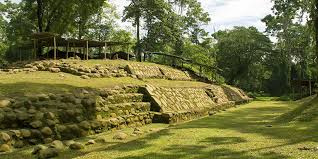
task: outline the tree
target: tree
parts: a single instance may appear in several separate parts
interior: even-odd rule
[[[4,53],[7,47],[6,40],[7,42],[6,30],[7,26],[7,22],[4,19],[2,13],[1,15],[1,10],[2,12],[5,8],[5,6],[1,3],[0,2],[0,63],[2,63],[1,61],[2,61]]]
[[[159,51],[166,52],[168,51],[178,55],[182,55],[184,46],[184,41],[182,40],[188,37],[192,37],[192,42],[196,42],[198,44],[200,39],[205,32],[201,27],[206,24],[210,21],[209,14],[203,10],[200,3],[196,0],[171,1],[163,0],[132,0],[130,5],[126,7],[124,13],[125,17],[124,20],[132,20],[134,26],[137,26],[137,49],[141,46],[148,51]],[[143,24],[143,29],[146,34],[140,42],[139,41],[140,24]],[[142,45],[138,44],[142,42]]]
[[[266,16],[263,20],[267,26],[267,32],[271,33],[272,35],[277,36],[280,41],[283,45],[284,51],[288,54],[292,50],[292,46],[290,42],[291,38],[289,33],[290,29],[296,25],[302,25],[304,24],[308,26],[307,30],[311,30],[311,34],[312,40],[311,40],[315,47],[315,56],[318,57],[318,0],[305,0],[307,1],[299,0],[273,0],[274,4],[273,9],[273,14]],[[305,19],[308,21],[306,22],[302,21]]]
[[[253,77],[256,75],[255,72],[265,72],[260,70],[257,68],[263,69],[263,64],[266,58],[270,55],[272,48],[272,44],[270,40],[267,36],[260,32],[254,27],[244,28],[246,27],[236,27],[232,30],[219,31],[213,35],[217,42],[217,63],[219,68],[223,70],[221,74],[226,80],[230,85],[236,85],[247,90],[259,89],[260,85],[254,86],[248,83],[256,83],[253,80],[260,78],[260,80],[264,80],[262,79],[263,74],[258,75],[261,77]]]
[[[131,4],[130,2],[129,6],[125,7],[123,21],[125,21],[129,19],[132,19],[133,23],[133,26],[135,26],[137,31],[137,42],[136,46],[137,54],[137,60],[141,62],[142,59],[141,54],[141,48],[140,31],[140,19],[142,18],[143,10],[143,3],[146,1],[142,0],[131,0]]]

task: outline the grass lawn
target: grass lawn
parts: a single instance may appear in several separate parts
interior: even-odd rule
[[[179,159],[183,158],[190,159],[201,159],[212,158],[231,159],[235,158],[240,159],[255,159],[271,158],[276,159],[294,158],[311,159],[318,158],[318,151],[312,150],[299,150],[299,148],[305,147],[314,148],[318,146],[318,126],[318,120],[313,120],[309,122],[289,122],[278,120],[280,116],[293,110],[307,101],[295,102],[267,101],[256,101],[236,108],[232,108],[225,112],[222,112],[216,115],[205,118],[167,127],[161,124],[154,124],[143,127],[144,130],[152,127],[163,128],[159,132],[146,134],[138,138],[134,137],[130,137],[125,141],[116,141],[111,139],[112,135],[111,133],[100,134],[107,138],[107,143],[88,146],[83,150],[78,152],[66,150],[58,157],[63,158],[94,159],[137,159],[141,158],[150,159]],[[30,149],[25,149],[12,154],[0,157],[1,158],[30,158]],[[127,129],[126,132],[131,133],[132,129]]]
[[[78,76],[73,75],[65,73],[56,73],[56,74],[48,72],[39,72],[27,73],[22,72],[15,74],[4,74],[0,75],[0,97],[26,96],[43,93],[61,93],[70,91],[75,88],[84,87],[94,88],[113,87],[116,85],[125,85],[129,84],[136,85],[143,85],[150,84],[158,86],[181,87],[203,87],[209,85],[201,82],[187,81],[175,81],[160,79],[148,79],[144,80],[144,81],[128,77],[118,78],[93,78],[88,80],[82,79]],[[63,76],[60,75],[63,74]]]

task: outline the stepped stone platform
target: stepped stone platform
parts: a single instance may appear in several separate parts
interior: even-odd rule
[[[76,138],[115,129],[119,129],[127,127],[138,127],[143,125],[152,123],[152,119],[154,115],[150,110],[152,105],[148,102],[144,102],[144,95],[139,93],[139,87],[131,86],[119,87],[94,90],[80,89],[73,92],[74,93],[57,95],[53,94],[34,96],[23,99],[13,99],[1,100],[1,102],[6,101],[6,105],[0,106],[0,144],[9,144],[19,148],[29,144],[48,143],[54,140],[64,140]]]
[[[220,110],[235,106],[235,104],[240,104],[252,100],[241,90],[233,87],[227,86],[222,86],[212,85],[206,88],[177,88],[155,87],[148,84],[144,89],[145,94],[146,94],[151,98],[147,99],[152,102],[152,110],[156,112],[154,118],[154,122],[169,123],[174,123],[187,120],[194,119],[199,117],[213,114]]]
[[[8,144],[18,148],[28,145],[43,143],[49,143],[55,140],[67,140],[116,129],[121,129],[127,127],[138,127],[155,122],[164,123],[175,123],[189,120],[213,114],[220,110],[222,110],[250,100],[241,90],[233,87],[212,85],[204,88],[187,88],[157,87],[149,85],[145,86],[129,86],[95,89],[76,89],[73,93],[65,94],[43,94],[22,99],[19,98],[13,99],[0,100],[2,104],[0,108],[0,144]]]
[[[80,77],[84,79],[97,78],[121,77],[125,77],[129,76],[129,77],[141,79],[148,78],[154,78],[174,80],[189,81],[193,80],[189,74],[185,71],[183,71],[166,66],[160,65],[146,65],[135,63],[124,65],[105,65],[97,64],[93,66],[89,66],[81,65],[80,61],[74,60],[62,60],[58,61],[38,61],[30,63],[20,63],[16,64],[17,67],[13,67],[5,69],[0,69],[0,74],[12,74],[21,72],[25,72],[48,71],[53,73],[57,73],[62,72],[72,74]]]
[[[188,81],[193,80],[187,72],[175,69],[165,66],[156,66],[148,65],[134,64],[130,64],[126,67],[129,73],[135,75],[139,78],[163,78],[171,80],[177,80]]]
[[[177,123],[215,114],[217,112],[251,100],[242,90],[234,87],[223,85],[209,85],[205,87],[166,87],[149,85],[143,86],[125,85],[127,86],[115,86],[112,88],[75,88],[72,93],[56,94],[42,94],[30,96],[17,96],[6,99],[0,99],[0,145],[8,145],[16,148],[43,143],[50,143],[55,140],[67,140],[86,136],[107,131],[117,130],[127,127],[139,127],[147,124],[156,123]],[[78,61],[38,61],[31,63],[22,63],[16,67],[0,69],[0,74],[13,74],[21,72],[25,72],[48,71],[54,73],[62,72],[72,74],[84,79],[97,78],[120,77],[129,77],[141,79],[146,78],[159,78],[172,80],[187,81],[193,80],[187,72],[160,65],[142,65],[138,63],[130,63],[122,65],[106,65],[108,64],[83,65]]]

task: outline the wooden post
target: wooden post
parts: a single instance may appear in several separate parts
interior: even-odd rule
[[[54,39],[54,60],[56,60],[57,52],[56,48],[57,50],[56,45],[56,38],[55,35],[53,41]]]
[[[111,58],[109,59],[112,59],[112,47],[111,46],[109,47],[110,51],[110,56]]]
[[[90,59],[88,57],[89,47],[89,43],[90,42],[86,41],[86,60]]]
[[[105,46],[104,57],[105,61],[107,58],[107,43],[105,41]]]
[[[74,46],[73,53],[73,57],[75,60],[76,53],[75,55],[76,50],[76,46],[74,42],[73,44],[73,48]]]
[[[143,54],[144,58],[144,63],[146,60],[146,54],[145,53]]]
[[[19,53],[20,63],[22,61],[21,48],[19,46]]]
[[[70,58],[69,57],[69,42],[67,42],[66,53],[66,59]]]
[[[32,55],[35,60],[36,54],[36,40],[33,40],[34,47],[33,50],[33,55]]]
[[[293,100],[296,100],[295,93],[295,89],[294,82],[292,86],[293,94]]]
[[[312,91],[311,80],[309,80],[309,91],[310,97],[312,95]]]
[[[50,46],[48,46],[48,51],[46,55],[47,55],[46,58],[48,59],[49,58]]]

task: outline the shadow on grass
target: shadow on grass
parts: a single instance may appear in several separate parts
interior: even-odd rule
[[[248,141],[240,137],[210,137],[208,138],[207,138],[200,142],[211,144],[214,145],[220,145],[235,144],[246,142]]]
[[[90,153],[94,153],[103,152],[103,153],[112,152],[124,153],[128,156],[115,157],[113,158],[122,159],[138,159],[142,158],[151,159],[157,159],[161,158],[168,159],[193,158],[218,158],[231,159],[235,158],[244,159],[257,158],[255,159],[270,158],[279,158],[283,159],[291,157],[275,152],[269,150],[271,149],[296,144],[305,141],[312,141],[317,139],[318,135],[314,134],[318,129],[313,126],[309,125],[307,129],[297,129],[296,127],[282,124],[282,125],[274,123],[276,117],[282,113],[289,110],[287,106],[278,107],[268,105],[267,107],[249,107],[223,113],[210,117],[175,126],[147,136],[143,138],[127,142],[92,150],[83,154],[74,154],[68,157],[84,156]],[[239,137],[208,137],[202,140],[198,143],[188,144],[160,145],[164,149],[158,149],[158,152],[152,149],[148,151],[146,148],[160,146],[152,143],[152,141],[157,139],[164,140],[162,136],[172,136],[171,132],[178,132],[179,129],[183,130],[192,128],[199,129],[201,128],[210,129],[234,130],[243,133],[249,133],[258,134],[262,136],[277,139],[285,139],[287,142],[270,146],[263,146],[240,150],[232,149],[231,145],[236,144],[247,143],[246,139]],[[271,102],[275,104],[286,104],[286,102]],[[274,127],[265,127],[270,124]],[[136,151],[142,151],[142,153],[136,153]],[[229,146],[228,148],[224,148],[224,146]],[[166,141],[168,144],[169,140]],[[70,155],[66,153],[65,155]]]
[[[146,135],[145,137],[123,143],[111,142],[93,149],[81,152],[71,151],[66,151],[59,155],[63,158],[85,157],[91,153],[117,153],[122,155],[120,156],[112,156],[113,158],[122,159],[138,159],[142,158],[149,159],[170,159],[193,158],[211,158],[234,159],[262,159],[279,158],[283,159],[291,157],[276,152],[270,151],[274,148],[279,148],[285,146],[292,145],[308,141],[318,142],[318,136],[317,134],[318,128],[315,123],[309,123],[302,125],[298,125],[287,123],[277,123],[275,119],[283,113],[290,111],[289,104],[288,102],[276,102],[254,102],[252,107],[251,106],[222,113],[209,117],[179,125],[162,130],[156,133]],[[173,145],[168,145],[169,140],[165,140],[165,136],[170,136],[175,135],[176,130],[182,130],[193,129],[211,129],[233,130],[242,133],[251,134],[255,134],[272,139],[285,140],[285,142],[269,146],[262,146],[245,149],[245,148],[237,150],[232,148],[231,145],[236,144],[246,143],[247,139],[240,137],[217,137],[211,136],[204,138],[198,142],[194,142],[190,144],[182,144],[173,143]],[[153,144],[153,140],[164,140],[160,142],[162,145]],[[97,158],[103,158],[103,156],[94,156]],[[159,145],[162,149],[155,147]],[[149,146],[153,148],[148,150]],[[271,124],[271,128],[267,126]]]
[[[95,152],[101,152],[114,151],[127,152],[132,151],[145,149],[146,148],[152,146],[149,142],[149,141],[161,138],[161,137],[166,136],[172,135],[172,133],[170,133],[169,129],[163,129],[158,132],[146,135],[145,137],[133,140],[126,142],[120,142],[122,143],[116,142],[111,142],[104,144],[103,145],[103,146],[92,149],[88,151],[83,152],[67,151],[63,152],[60,156],[62,156],[62,158],[74,158],[80,156],[84,156],[90,153]]]
[[[230,149],[222,148],[215,149],[211,150],[206,150],[206,147],[202,146],[192,145],[184,145],[182,146],[178,145],[174,145],[170,147],[161,152],[153,153],[155,152],[148,153],[141,155],[131,155],[123,157],[117,158],[120,159],[173,159],[190,158],[203,159],[220,159],[218,158],[227,159],[264,159],[264,158],[271,159],[269,158],[278,159],[276,158],[285,159],[289,157],[273,152],[263,153],[259,155],[255,156],[256,155],[250,155],[243,151],[238,152]]]
[[[313,120],[318,117],[318,111],[317,113],[318,105],[318,97],[313,97],[315,96],[305,99],[305,101],[299,101],[299,106],[294,109],[293,110],[283,114],[284,115],[279,116],[276,121],[281,123],[285,122],[289,122],[297,120],[301,121],[305,121],[309,122]]]
[[[277,123],[276,118],[281,115],[282,112],[286,112],[290,109],[287,109],[288,106],[280,107],[276,107],[266,106],[268,107],[252,108],[246,108],[237,110],[232,112],[228,112],[218,115],[214,117],[210,117],[199,120],[194,121],[178,126],[174,129],[200,128],[211,128],[226,129],[238,131],[242,133],[255,133],[272,138],[277,139],[283,139],[287,140],[291,143],[307,141],[311,141],[318,142],[318,133],[317,135],[318,127],[313,123],[307,123],[302,125],[302,129],[298,129],[298,125],[286,123]],[[282,103],[280,102],[272,102],[275,103]]]

